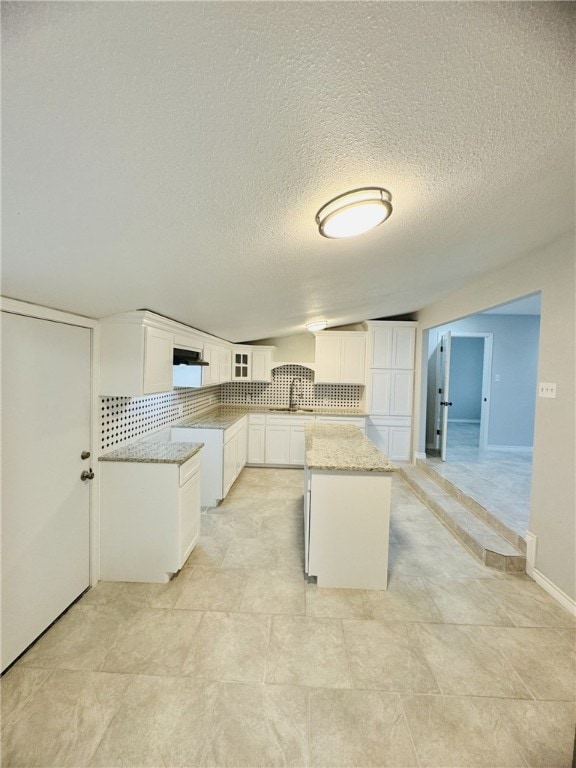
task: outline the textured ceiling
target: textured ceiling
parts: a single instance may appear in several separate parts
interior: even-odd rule
[[[331,325],[416,311],[484,272],[551,241],[574,227],[574,3],[328,2],[2,2],[3,21],[3,233],[2,294],[95,317],[145,307],[233,341],[297,333],[309,321],[324,316]],[[319,236],[313,217],[322,203],[345,190],[378,184],[392,191],[394,213],[382,227],[355,240],[331,241]]]

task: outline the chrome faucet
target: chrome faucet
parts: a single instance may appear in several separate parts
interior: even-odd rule
[[[293,378],[290,384],[289,399],[289,410],[296,410],[296,404],[295,399],[296,397],[301,398],[302,396],[301,386],[302,384],[302,380],[299,376],[298,378]],[[297,394],[295,392],[295,386],[297,384],[299,385]]]

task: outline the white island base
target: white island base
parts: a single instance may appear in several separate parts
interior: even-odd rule
[[[306,474],[307,485],[305,517],[306,538],[305,543],[306,572],[308,576],[316,576],[319,587],[385,590],[387,586],[391,484],[391,474],[378,472],[347,472],[308,470]]]

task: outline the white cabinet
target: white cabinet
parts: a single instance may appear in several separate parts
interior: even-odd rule
[[[154,325],[148,318],[148,313],[128,313],[127,315],[103,320],[101,326],[100,395],[139,396],[172,390],[173,334]]]
[[[373,416],[368,419],[366,430],[367,437],[389,458],[394,461],[406,461],[410,460],[412,429],[412,423],[410,418],[390,418]]]
[[[214,428],[172,427],[173,440],[187,442],[204,442],[202,465],[202,486],[201,503],[202,507],[209,507],[216,506],[227,494],[246,462],[247,417],[245,415],[226,430]]]
[[[365,370],[366,366],[366,347],[367,343],[366,334],[362,332],[336,332],[326,331],[315,335],[315,383],[332,383],[365,384],[366,380]]]
[[[369,368],[414,369],[415,329],[414,324],[395,325],[390,323],[375,324],[369,323],[369,346],[370,350],[369,361]]]
[[[101,541],[100,563],[102,580],[155,582],[164,583],[182,567],[198,540],[200,529],[200,454],[196,454],[182,465],[174,463],[152,463],[109,461],[100,461],[101,515],[100,525]]]
[[[297,466],[303,466],[305,457],[304,426],[307,422],[314,421],[315,416],[269,415],[266,418],[265,449],[265,464]]]
[[[248,464],[264,464],[265,460],[265,436],[266,428],[265,421],[266,417],[262,414],[249,414],[248,419],[247,462]]]
[[[232,366],[231,377],[232,381],[251,381],[251,348],[247,346],[243,347],[237,346],[232,349]]]
[[[407,460],[411,458],[414,367],[416,324],[412,322],[400,322],[374,321],[367,323],[369,339],[368,346],[368,357],[369,365],[367,395],[367,409],[370,415],[367,426],[367,436],[392,460]]]
[[[204,345],[204,360],[210,364],[202,369],[202,386],[213,386],[231,381],[231,349],[223,345],[212,342],[206,342]]]
[[[251,351],[251,380],[254,382],[271,382],[272,378],[272,357],[274,347],[264,346],[252,346]]]

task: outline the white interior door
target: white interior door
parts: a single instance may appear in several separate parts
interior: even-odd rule
[[[440,446],[440,455],[442,460],[446,461],[448,426],[448,414],[451,403],[449,399],[450,353],[451,355],[451,332],[448,331],[442,335],[438,352],[439,358],[440,382],[438,395],[439,403],[438,411],[439,416]]]
[[[80,479],[81,472],[90,468],[90,460],[81,459],[81,452],[90,450],[91,329],[2,312],[2,588],[2,623],[1,662],[3,670],[89,586],[89,481]]]

